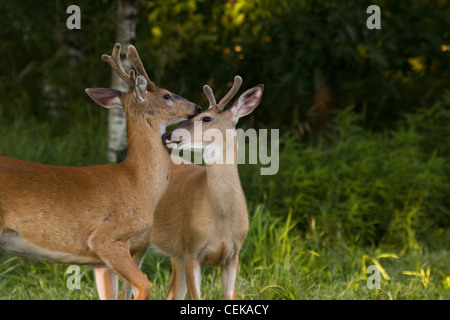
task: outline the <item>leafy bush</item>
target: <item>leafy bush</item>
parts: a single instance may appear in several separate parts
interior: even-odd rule
[[[416,247],[419,241],[433,240],[438,235],[449,236],[450,218],[448,195],[450,191],[449,168],[449,147],[450,93],[431,108],[406,115],[393,130],[375,133],[362,130],[360,118],[349,108],[338,112],[327,142],[314,149],[307,147],[294,138],[286,136],[280,142],[280,170],[275,176],[259,176],[259,168],[242,166],[241,175],[248,199],[256,203],[265,202],[270,211],[279,216],[286,216],[292,210],[294,218],[299,220],[298,228],[306,233],[315,232],[321,234],[322,245],[341,238],[361,244],[378,244],[382,242]]]

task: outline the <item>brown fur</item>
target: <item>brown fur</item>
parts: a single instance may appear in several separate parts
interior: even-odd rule
[[[150,239],[151,245],[171,257],[172,269],[172,276],[167,297],[169,299],[183,299],[186,288],[189,299],[200,299],[200,266],[221,266],[223,290],[225,299],[235,299],[237,278],[239,266],[239,252],[247,235],[249,224],[245,196],[240,182],[237,165],[237,140],[232,138],[232,141],[224,141],[222,145],[223,164],[214,163],[201,166],[191,164],[171,165],[172,173],[167,190],[157,207]],[[185,146],[204,144],[203,137],[194,136],[194,121],[200,121],[203,133],[208,129],[218,129],[226,140],[226,130],[233,130],[239,118],[253,111],[259,103],[262,96],[263,86],[261,85],[248,90],[242,94],[238,100],[230,109],[223,111],[223,107],[233,96],[241,82],[241,78],[235,77],[233,88],[219,104],[215,106],[215,100],[210,89],[205,90],[210,102],[209,109],[178,127],[186,130],[191,134],[187,136],[174,137],[176,130],[163,136],[168,144],[175,142]],[[234,163],[226,164],[226,150],[234,150]],[[203,121],[206,117],[210,118],[208,122]]]
[[[214,164],[203,166],[187,163],[176,165],[172,162],[169,184],[166,192],[159,202],[155,212],[150,238],[151,247],[171,257],[172,273],[167,299],[184,299],[186,289],[189,299],[200,299],[200,266],[221,266],[224,295],[226,299],[236,299],[236,283],[239,266],[239,252],[247,235],[249,224],[245,196],[240,183],[237,165],[237,144],[235,139],[223,144],[223,148],[233,149],[235,157],[233,164]],[[177,127],[188,130],[193,138],[194,121],[201,121],[206,117],[211,117],[211,122],[202,122],[202,131],[211,128],[219,129],[226,138],[226,129],[234,129],[238,118],[251,112],[260,102],[263,86],[258,86],[245,92],[236,104],[224,112],[221,108],[213,107]],[[176,131],[165,134],[163,138],[167,144],[176,143],[188,145],[192,143],[187,137],[177,140]],[[104,277],[100,272],[96,277],[98,286],[105,288],[113,288],[114,276]],[[125,283],[125,298],[129,298],[132,294]],[[223,107],[226,102],[221,101]]]
[[[179,120],[198,113],[198,106],[188,101],[177,100],[169,106],[164,101],[162,97],[168,91],[152,85],[152,90],[146,91],[146,99],[140,101],[135,98],[134,89],[124,93],[108,89],[87,89],[88,94],[99,103],[109,108],[112,100],[125,106],[129,147],[127,158],[122,163],[87,167],[59,167],[28,162],[21,160],[0,156],[0,248],[10,253],[48,261],[65,263],[88,264],[96,266],[105,266],[119,274],[136,288],[136,299],[148,299],[150,292],[150,283],[147,278],[139,269],[132,257],[142,253],[147,248],[154,209],[165,191],[168,183],[166,178],[170,165],[170,159],[161,141],[160,127],[165,123]],[[151,120],[155,124],[152,128],[147,122]],[[169,111],[175,112],[175,116],[169,116]]]

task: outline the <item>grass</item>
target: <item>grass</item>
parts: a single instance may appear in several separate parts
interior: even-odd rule
[[[339,114],[329,142],[316,149],[311,149],[288,137],[281,139],[280,172],[274,176],[259,176],[259,166],[241,165],[240,171],[249,206],[250,230],[240,256],[241,262],[238,284],[238,299],[450,299],[450,218],[448,196],[450,192],[449,177],[449,146],[450,94],[441,103],[417,114],[410,114],[395,128],[386,132],[373,133],[363,130],[349,108]],[[74,119],[73,124],[65,127],[50,122],[40,123],[33,120],[20,118],[0,126],[0,154],[45,163],[68,165],[86,165],[103,163],[105,156],[105,118],[88,117],[87,119]],[[71,274],[66,274],[68,265],[46,263],[0,254],[0,299],[97,299],[91,267],[81,266],[80,289],[69,290],[66,284]],[[143,269],[153,284],[152,299],[164,299],[170,278],[170,263],[167,257],[149,252],[144,260]],[[202,298],[207,299],[222,299],[220,270],[216,268],[204,268],[202,275]],[[370,289],[367,285],[373,275],[366,270],[372,265],[377,266],[380,273],[380,289]]]
[[[302,237],[295,229],[295,221],[288,219],[284,220],[271,216],[264,206],[258,206],[251,209],[251,227],[248,239],[241,253],[241,267],[238,285],[238,299],[423,299],[450,299],[450,257],[448,249],[443,249],[430,251],[425,247],[400,250],[390,247],[364,248],[342,241],[326,247],[317,246],[318,239],[312,236]],[[67,281],[70,274],[66,274],[67,265],[38,262],[11,256],[3,256],[0,260],[0,299],[97,299],[91,267],[81,266],[81,282],[80,289],[69,290],[67,286]],[[152,281],[153,287],[152,299],[164,299],[170,278],[170,266],[168,258],[157,254],[148,253],[145,259],[143,269]],[[219,269],[210,267],[203,270],[202,277],[202,299],[223,299]],[[368,278],[367,267],[374,264],[383,270],[380,281],[380,289],[368,289],[367,284]]]

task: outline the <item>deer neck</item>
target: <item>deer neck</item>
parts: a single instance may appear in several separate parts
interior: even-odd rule
[[[127,166],[131,174],[136,181],[143,183],[145,188],[152,188],[156,185],[162,184],[161,189],[165,190],[163,187],[164,183],[168,181],[170,166],[170,158],[168,153],[161,140],[161,124],[157,122],[157,119],[153,118],[148,122],[145,117],[134,115],[134,117],[131,121],[131,116],[127,118],[127,135],[129,147],[126,159],[123,163]]]
[[[208,193],[211,203],[215,208],[214,212],[224,218],[230,218],[235,216],[244,212],[247,213],[244,193],[241,186],[237,164],[237,140],[235,137],[224,143],[221,152],[216,153],[216,162],[210,164],[206,164],[206,170],[208,189]],[[228,156],[228,162],[225,155],[233,149],[234,154]],[[222,161],[219,160],[222,156]]]

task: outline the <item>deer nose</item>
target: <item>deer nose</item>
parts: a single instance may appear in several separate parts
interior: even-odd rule
[[[201,113],[203,111],[201,107],[199,105],[195,105],[195,113],[196,115]]]
[[[163,144],[164,143],[167,141],[170,141],[171,140],[172,132],[173,131],[170,131],[165,133],[162,135]]]

